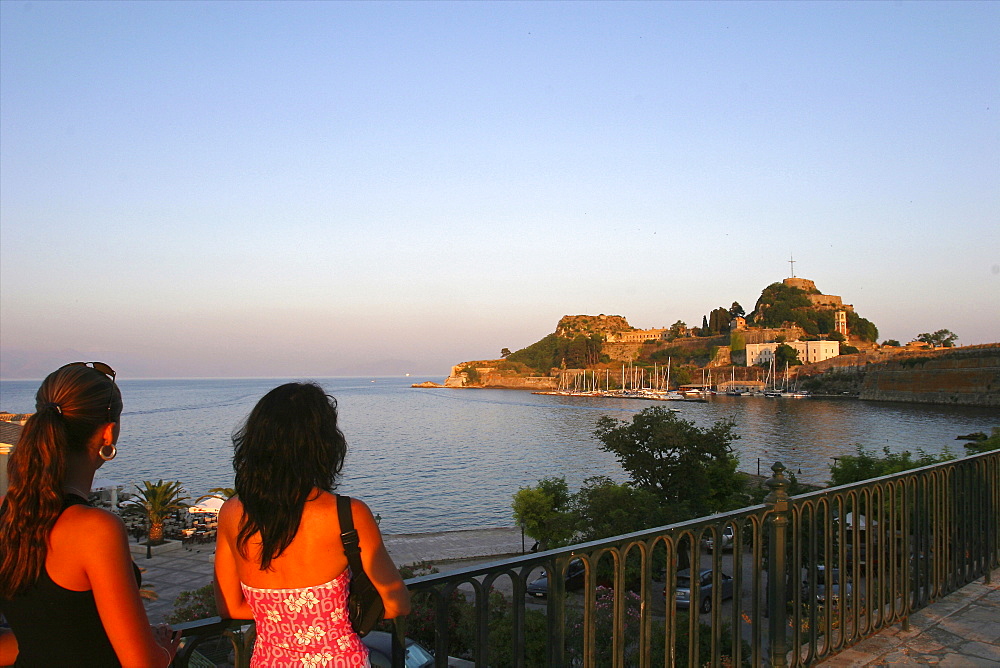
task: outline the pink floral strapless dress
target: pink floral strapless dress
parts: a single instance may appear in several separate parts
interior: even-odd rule
[[[257,634],[250,668],[321,668],[350,668],[369,667],[368,651],[351,627],[346,604],[350,579],[350,570],[346,569],[338,577],[327,583],[311,587],[292,589],[258,589],[241,584],[244,594],[253,611]]]

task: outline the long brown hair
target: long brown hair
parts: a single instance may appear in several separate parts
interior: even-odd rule
[[[260,570],[269,570],[272,561],[284,552],[296,535],[306,501],[315,489],[332,492],[343,465],[347,449],[345,437],[339,428],[336,400],[315,383],[289,383],[271,390],[254,407],[243,426],[233,435],[234,453],[235,487],[244,510],[236,545],[244,558],[250,558],[248,544],[251,536],[260,533]]]
[[[40,575],[46,559],[49,534],[62,510],[63,498],[62,487],[66,472],[67,453],[83,451],[100,426],[119,421],[122,408],[120,393],[112,378],[90,367],[80,364],[71,364],[60,368],[45,378],[36,395],[36,413],[29,417],[8,462],[9,488],[0,511],[0,597],[8,599],[32,585]]]

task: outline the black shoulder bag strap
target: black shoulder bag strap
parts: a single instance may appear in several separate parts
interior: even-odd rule
[[[351,505],[351,498],[338,494],[336,498],[341,531],[341,538],[346,556],[353,576],[364,572],[360,559],[359,536],[354,527]]]
[[[341,538],[351,571],[351,579],[348,600],[348,612],[351,623],[356,633],[363,636],[373,629],[382,618],[384,613],[384,607],[380,594],[365,572],[360,557],[359,535],[354,527],[350,496],[336,495],[341,532]]]

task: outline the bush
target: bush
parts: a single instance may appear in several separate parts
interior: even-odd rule
[[[615,592],[610,588],[598,587],[596,605],[596,665],[602,666],[613,665],[613,615]],[[641,599],[635,592],[625,591],[625,621],[623,638],[625,666],[639,665],[639,628]],[[583,640],[583,616],[580,608],[567,609],[567,654],[574,666],[582,662]],[[674,617],[676,645],[675,665],[687,665],[689,661],[689,613],[679,611]],[[665,622],[653,618],[651,625],[651,658],[654,665],[663,665],[666,656],[665,633]],[[698,646],[699,650],[699,665],[710,665],[712,656],[712,626],[699,622]],[[719,641],[719,650],[723,665],[730,665],[733,652],[733,636],[730,625],[723,623]],[[750,646],[743,642],[744,665],[749,665]]]
[[[891,452],[888,447],[883,448],[883,457],[878,457],[872,452],[864,449],[861,445],[856,445],[857,454],[838,457],[831,468],[831,486],[839,486],[892,474],[955,459],[954,455],[947,448],[939,455],[932,455],[918,449],[918,456],[915,460],[909,450],[898,453]]]
[[[218,615],[215,599],[213,584],[209,584],[195,590],[181,592],[173,604],[174,608],[173,612],[165,618],[168,624],[174,624],[198,620]]]

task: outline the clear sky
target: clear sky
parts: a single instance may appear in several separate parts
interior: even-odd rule
[[[521,348],[552,332],[563,314],[616,314],[640,328],[699,323],[707,312],[738,300],[749,312],[764,287],[794,272],[849,303],[880,328],[880,337],[908,341],[921,332],[949,328],[966,344],[1000,341],[1000,2],[728,3],[517,3],[7,2],[0,8],[0,376],[37,377],[66,360],[104,359],[126,376],[319,376],[339,374],[446,374],[451,364]]]

